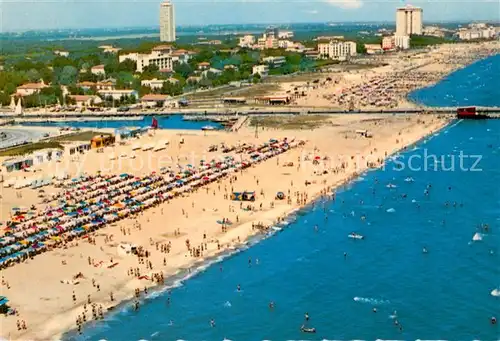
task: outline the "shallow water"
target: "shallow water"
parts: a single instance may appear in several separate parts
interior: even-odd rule
[[[116,129],[124,127],[150,127],[152,124],[152,117],[145,116],[141,119],[113,120],[103,120],[69,121],[45,122],[24,122],[20,125],[29,126],[62,127],[85,128],[111,128]],[[210,125],[219,128],[223,127],[218,123],[207,121],[184,121],[182,115],[171,115],[167,116],[156,116],[158,123],[160,129],[177,129],[200,130],[203,126]]]
[[[389,161],[384,169],[369,172],[339,191],[335,201],[320,201],[292,217],[287,229],[202,271],[185,282],[177,281],[171,295],[171,305],[166,304],[167,292],[155,293],[141,305],[140,311],[134,312],[129,305],[95,325],[87,327],[83,336],[66,335],[65,340],[235,340],[304,340],[395,339],[498,340],[499,328],[490,324],[490,316],[500,316],[500,298],[496,294],[500,288],[499,246],[500,242],[500,120],[456,122]],[[307,311],[311,317],[306,326],[318,329],[316,334],[304,334],[299,331]],[[349,239],[348,234],[353,231],[363,234],[364,240]],[[478,224],[489,224],[490,232],[478,230]],[[395,319],[404,327],[402,331],[394,324]],[[270,301],[276,302],[273,311],[268,306]],[[477,154],[481,157],[479,164],[474,166]],[[216,325],[213,329],[209,321],[215,319]],[[240,283],[242,291],[235,290]]]

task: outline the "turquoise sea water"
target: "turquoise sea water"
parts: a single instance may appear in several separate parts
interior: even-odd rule
[[[339,191],[335,201],[321,200],[292,217],[286,229],[215,265],[203,267],[187,281],[176,280],[173,284],[170,306],[166,304],[167,291],[153,293],[143,302],[139,311],[135,313],[128,304],[104,321],[87,327],[82,336],[67,334],[65,340],[231,340],[235,341],[280,340],[373,340],[377,339],[410,340],[422,339],[427,340],[498,340],[499,327],[490,323],[490,316],[500,317],[500,298],[490,294],[493,290],[500,287],[500,188],[500,120],[457,122],[389,160],[385,168],[369,172]],[[305,334],[300,331],[306,311],[311,316],[306,326],[317,328],[317,334]],[[349,239],[348,235],[352,230],[364,235],[364,240]],[[491,229],[486,232],[478,229],[478,224],[488,224]],[[449,93],[453,95],[457,87],[449,86]],[[270,300],[275,302],[275,309],[268,308]],[[395,319],[404,327],[401,331],[395,324]],[[210,327],[210,319],[215,319],[216,327]],[[475,165],[477,155],[481,157],[479,164]],[[251,257],[252,267],[247,266]],[[236,290],[239,283],[242,291]]]
[[[499,82],[500,72],[500,54],[484,59],[478,61],[449,75],[435,85],[415,91],[408,97],[414,101],[429,106],[500,106],[500,86]]]
[[[77,121],[43,122],[27,122],[21,123],[21,125],[30,126],[68,127],[81,128],[113,128],[115,129],[125,127],[150,127],[152,123],[152,117],[145,116],[141,119],[117,120],[97,120]],[[220,124],[209,121],[184,121],[182,115],[172,115],[168,116],[156,116],[158,123],[160,129],[186,129],[190,130],[193,129],[198,130],[207,125],[213,126],[217,128],[222,128]]]

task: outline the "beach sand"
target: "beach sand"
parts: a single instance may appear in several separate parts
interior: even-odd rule
[[[125,219],[94,232],[95,246],[84,239],[78,240],[1,271],[2,279],[10,285],[0,285],[0,295],[8,297],[10,306],[18,310],[19,316],[2,317],[0,329],[1,337],[13,340],[55,340],[68,330],[77,328],[75,322],[90,296],[91,302],[103,306],[104,311],[122,301],[134,299],[134,290],[155,285],[151,280],[139,279],[127,273],[130,268],[139,268],[142,275],[162,272],[166,278],[202,262],[206,258],[239,246],[252,235],[258,233],[253,224],[271,225],[279,218],[301,207],[323,193],[351,179],[367,168],[367,158],[375,162],[439,129],[449,122],[449,118],[430,115],[351,115],[327,116],[318,128],[287,130],[261,127],[257,130],[247,122],[238,132],[158,131],[126,145],[106,148],[103,154],[93,150],[84,155],[38,166],[40,174],[55,174],[63,169],[73,176],[85,172],[91,175],[100,170],[105,174],[119,174],[125,172],[137,175],[150,173],[168,165],[183,164],[199,164],[200,159],[210,160],[222,152],[207,153],[209,145],[224,143],[231,146],[240,142],[261,143],[273,138],[293,137],[307,142],[304,146],[284,153],[238,173],[236,181],[223,180],[150,209],[133,218]],[[1,221],[7,220],[13,206],[39,204],[36,190],[2,188]],[[117,246],[121,243],[133,243],[146,249],[152,254],[146,259],[152,263],[152,271],[141,264],[136,256],[119,253]],[[239,203],[223,198],[232,191],[256,191],[257,198],[251,211],[242,210]],[[153,144],[168,139],[170,143],[166,150],[158,152],[130,151],[135,144]],[[201,257],[191,257],[185,246],[187,238],[194,247],[206,242],[207,248]],[[60,280],[70,280],[80,271],[84,276],[77,285],[63,284]],[[166,244],[171,242],[170,254],[158,252],[155,243]],[[226,218],[234,222],[224,233],[217,221]],[[292,200],[275,200],[276,192],[281,191],[288,195],[289,189]],[[26,320],[27,330],[17,331],[16,320]],[[7,173],[4,178],[30,176],[22,172]],[[356,131],[365,129],[372,133],[372,138],[361,137]],[[92,258],[94,263],[103,262],[101,266],[88,265],[88,257]],[[111,268],[106,266],[112,259],[119,264]],[[119,156],[133,154],[137,155],[135,160]],[[305,199],[298,204],[296,192]],[[121,162],[109,160],[113,153]],[[53,188],[45,188],[47,193],[58,191]],[[112,236],[114,240],[105,242],[105,236]],[[287,162],[294,162],[292,167],[283,167]],[[321,158],[317,164],[312,164],[315,157]],[[92,278],[99,287],[99,291],[92,283]],[[343,161],[346,169],[339,169]],[[76,302],[71,298],[74,291]],[[114,302],[109,298],[112,291]],[[87,311],[87,320],[92,319]]]
[[[282,93],[294,94],[297,88],[299,93],[304,92],[304,96],[298,96],[294,101],[294,105],[305,107],[322,107],[334,109],[349,109],[351,96],[355,109],[412,109],[419,106],[408,100],[407,95],[413,90],[433,85],[450,73],[466,66],[476,60],[500,51],[500,44],[496,41],[474,44],[443,44],[418,52],[410,51],[370,57],[378,63],[386,65],[343,72],[325,73],[318,74],[318,82],[296,82],[280,83]],[[339,102],[338,98],[344,91],[348,99]],[[361,97],[366,97],[364,101]]]

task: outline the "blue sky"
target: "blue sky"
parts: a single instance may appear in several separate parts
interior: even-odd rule
[[[424,11],[424,21],[445,21],[500,20],[500,0],[416,0],[412,1],[394,0],[241,0],[174,0],[177,25],[253,23],[276,23],[342,21],[394,21],[395,8],[407,3],[422,7]],[[75,28],[128,27],[148,26],[153,27],[158,26],[158,11],[160,0],[0,0],[0,31],[12,31],[34,29]]]

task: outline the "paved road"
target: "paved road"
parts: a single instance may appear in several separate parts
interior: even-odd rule
[[[30,142],[38,139],[43,137],[43,135],[47,132],[43,131],[34,130],[14,129],[0,129],[0,134],[5,132],[6,137],[2,138],[0,136],[0,149],[9,147],[21,144],[25,141]]]

